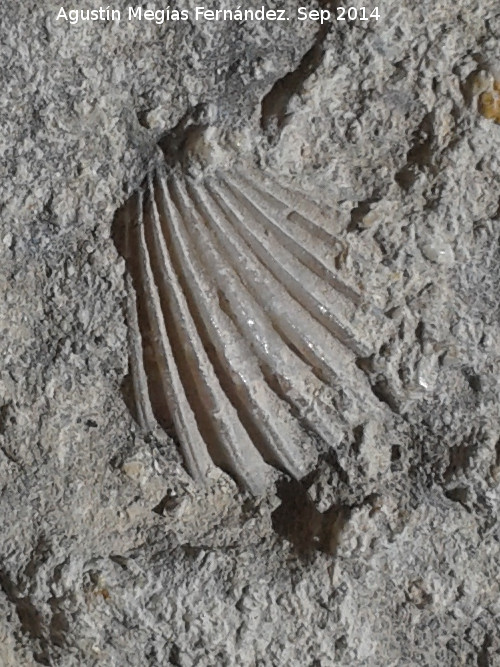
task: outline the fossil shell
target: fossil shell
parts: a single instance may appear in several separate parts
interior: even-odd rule
[[[380,326],[380,317],[363,306],[359,291],[333,266],[343,247],[331,232],[331,221],[318,206],[299,193],[290,191],[275,179],[247,167],[193,177],[162,167],[156,169],[119,215],[120,250],[126,259],[130,292],[128,319],[130,334],[130,363],[136,415],[140,425],[151,429],[158,424],[178,440],[187,466],[194,479],[204,480],[214,465],[224,469],[254,494],[264,491],[274,466],[299,479],[314,467],[319,447],[337,447],[345,431],[342,403],[354,402],[366,409],[379,409],[365,377],[355,364],[356,357],[370,355],[370,341]]]

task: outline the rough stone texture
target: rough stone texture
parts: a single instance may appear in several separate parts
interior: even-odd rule
[[[325,29],[311,22],[144,24],[55,24],[59,4],[3,0],[0,32],[1,92],[0,349],[0,665],[201,665],[306,665],[313,666],[500,665],[499,536],[500,422],[499,395],[499,311],[500,126],[479,112],[478,96],[500,79],[500,20],[496,0],[438,0],[424,3],[386,0],[378,23],[334,23]],[[301,485],[284,480],[270,497],[256,501],[242,495],[229,478],[203,492],[192,484],[172,443],[137,429],[124,403],[120,387],[127,372],[124,267],[111,238],[112,217],[157,157],[157,141],[182,120],[202,113],[208,121],[203,157],[241,154],[255,164],[267,165],[337,210],[340,233],[348,243],[347,266],[371,285],[376,303],[394,320],[396,334],[363,366],[386,409],[386,423],[360,425],[344,436],[352,454],[339,462],[332,452]]]

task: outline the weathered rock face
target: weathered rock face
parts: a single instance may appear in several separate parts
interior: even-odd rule
[[[252,22],[197,20],[192,6],[188,20],[157,22],[128,17],[123,5],[121,21],[56,21],[61,5],[3,1],[1,61],[2,167],[0,233],[0,522],[0,664],[5,665],[364,665],[500,665],[498,579],[500,446],[499,247],[500,175],[499,153],[500,23],[496,1],[385,2],[378,21],[299,21],[294,3],[280,3],[291,20]],[[343,249],[335,266],[370,294],[371,305],[391,324],[377,341],[378,331],[363,332],[374,344],[374,353],[357,357],[356,368],[371,391],[366,412],[337,386],[339,442],[317,447],[318,460],[300,482],[284,476],[255,499],[242,493],[229,475],[219,474],[204,488],[192,481],[176,443],[158,429],[142,429],[130,415],[128,395],[127,273],[111,234],[115,212],[159,164],[160,147],[194,179],[202,169],[227,169],[243,161],[253,169],[272,172],[325,208]]]

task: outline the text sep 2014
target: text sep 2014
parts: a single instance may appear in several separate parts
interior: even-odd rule
[[[179,10],[168,7],[164,9],[144,9],[139,6],[133,7],[129,6],[125,12],[107,7],[89,10],[66,10],[61,6],[56,18],[57,21],[64,20],[73,25],[87,21],[110,21],[119,22],[123,18],[129,21],[136,20],[140,21],[153,22],[160,25],[166,22],[173,22],[193,20],[202,21],[287,21],[291,18],[286,10],[279,10],[269,9],[263,6],[253,9],[242,9],[238,6],[234,9],[211,9],[204,6],[198,6],[191,10],[183,9]],[[312,21],[323,24],[329,21],[364,21],[373,20],[378,21],[380,17],[378,7],[373,8],[359,7],[338,7],[335,14],[326,9],[317,10],[306,7],[298,7],[294,18],[300,21]]]

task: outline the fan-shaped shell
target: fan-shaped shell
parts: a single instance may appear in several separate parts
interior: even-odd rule
[[[309,199],[280,185],[277,180],[248,168],[196,178],[158,168],[125,207],[120,218],[123,250],[131,282],[129,310],[131,373],[138,421],[147,428],[159,424],[177,437],[188,469],[196,479],[203,480],[213,465],[225,469],[254,494],[266,487],[272,465],[300,479],[315,465],[319,441],[335,448],[343,434],[341,402],[351,400],[377,410],[376,401],[363,374],[355,364],[356,357],[370,354],[369,333],[380,327],[379,317],[362,305],[361,295],[333,266],[341,246],[331,231],[331,220]]]

